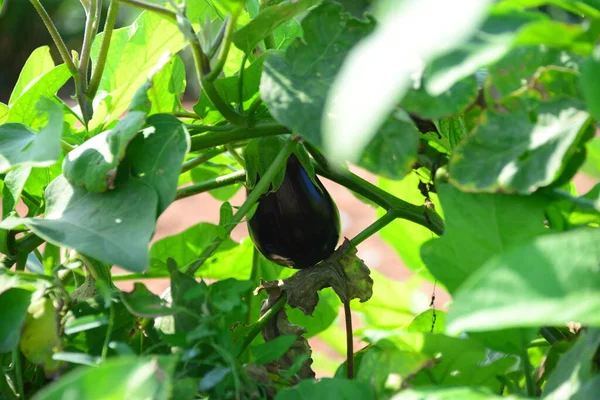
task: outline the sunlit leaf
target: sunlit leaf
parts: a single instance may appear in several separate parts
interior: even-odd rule
[[[50,54],[50,50],[49,46],[43,46],[36,49],[32,52],[21,70],[19,77],[12,91],[8,104],[10,106],[26,91],[30,89],[33,83],[55,67],[53,60]]]

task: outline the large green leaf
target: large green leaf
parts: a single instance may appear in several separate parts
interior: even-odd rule
[[[39,112],[45,114],[48,122],[37,134],[28,127],[20,123],[7,123],[0,126],[0,173],[5,172],[12,167],[17,165],[43,167],[54,164],[59,158],[61,151],[61,141],[63,118],[62,109],[53,101],[45,97],[40,97],[35,112]]]
[[[296,15],[305,11],[318,3],[322,0],[286,0],[274,5],[268,6],[260,11],[260,13],[241,29],[234,34],[233,43],[240,49],[249,55],[259,42],[275,30],[279,26]]]
[[[132,141],[127,150],[127,159],[131,168],[132,174],[150,185],[156,190],[158,197],[158,216],[171,204],[175,197],[181,165],[190,147],[189,135],[183,124],[175,117],[165,114],[156,114],[148,118],[147,123],[148,127]]]
[[[598,260],[600,256],[600,231],[593,229],[580,229],[562,233],[545,235],[509,249],[488,260],[483,267],[469,278],[456,292],[455,299],[448,314],[447,330],[454,333],[470,330],[475,331],[516,327],[551,325],[559,325],[574,321],[587,325],[600,325],[600,315],[597,311],[600,306],[600,276],[598,272]]]
[[[587,107],[590,112],[596,121],[600,121],[600,83],[597,78],[600,73],[600,46],[598,46],[593,53],[583,64],[581,68],[581,75],[580,79],[581,87],[583,91]]]
[[[39,102],[42,97],[52,97],[66,82],[71,76],[66,64],[61,64],[48,71],[32,83],[11,106],[5,122],[11,122],[22,123],[34,129],[48,121],[39,114],[38,109]],[[59,125],[55,126],[54,129],[62,128],[62,121]]]
[[[149,115],[160,113],[168,113],[178,111],[182,108],[181,101],[181,97],[185,89],[186,85],[185,67],[183,62],[177,54],[152,78],[152,85],[148,91],[148,97],[152,104]]]
[[[55,67],[53,60],[50,54],[50,50],[49,46],[43,46],[36,49],[32,52],[21,70],[20,74],[11,94],[8,104],[10,106],[27,90],[29,90],[34,82]]]
[[[15,208],[31,171],[31,167],[18,167],[9,171],[4,178],[4,186],[2,192],[2,217],[6,218]]]
[[[432,275],[452,293],[473,273],[479,269],[493,256],[502,252],[511,247],[548,232],[544,225],[545,216],[544,212],[548,202],[543,197],[490,194],[463,193],[449,184],[438,184],[436,186],[445,215],[446,227],[444,235],[440,238],[429,241],[421,246],[421,257]]]
[[[324,378],[318,381],[305,380],[293,387],[287,388],[279,392],[274,400],[312,400],[320,398],[326,398],[330,400],[353,400],[357,399],[366,400],[374,400],[376,397],[369,385],[355,381],[337,378]]]
[[[183,36],[176,24],[155,13],[149,12],[143,12],[134,22],[131,26],[113,31],[104,74],[99,87],[100,93],[105,92],[106,96],[95,109],[94,115],[90,123],[90,129],[94,129],[101,125],[120,118],[127,108],[137,90],[147,79],[154,68],[168,61],[170,54],[174,54],[183,48],[185,41]],[[95,38],[91,53],[93,62],[97,62],[102,34]]]
[[[145,399],[166,400],[170,398],[172,376],[176,365],[174,359],[168,356],[152,357],[120,356],[109,360],[97,367],[81,367],[68,373],[36,394],[32,399],[37,400],[59,400],[68,397],[83,399],[96,399],[101,400],[118,399]],[[110,385],[100,385],[99,382],[110,382]]]
[[[148,268],[148,245],[153,234],[155,225],[157,205],[157,196],[152,187],[140,180],[131,178],[124,184],[119,185],[113,190],[103,193],[91,193],[82,188],[73,186],[61,175],[49,185],[45,192],[46,206],[45,218],[10,219],[3,221],[2,228],[8,228],[24,223],[35,233],[51,243],[76,249],[82,253],[112,265],[117,265],[129,270],[140,272]]]
[[[90,192],[102,192],[113,188],[119,163],[125,156],[127,147],[143,126],[151,106],[146,93],[151,83],[147,82],[139,88],[131,104],[127,115],[121,120],[116,125],[112,130],[103,132],[93,137],[67,154],[63,164],[63,172],[66,178],[73,184],[84,187]]]
[[[436,385],[404,390],[392,397],[392,400],[453,400],[457,399],[466,400],[482,400],[499,399],[516,400],[520,397],[514,396],[499,396],[494,394],[493,392],[486,388],[472,387],[448,387]]]
[[[323,115],[323,109],[328,91],[350,48],[359,40],[367,35],[373,29],[373,23],[364,22],[354,19],[348,14],[342,13],[341,6],[327,2],[312,10],[302,21],[302,27],[304,31],[304,42],[296,41],[287,50],[284,57],[274,54],[268,57],[264,65],[260,89],[261,96],[275,119],[317,146],[321,144],[321,123]]]
[[[425,266],[421,258],[420,252],[421,244],[436,237],[430,230],[413,222],[402,219],[397,219],[382,229],[379,233],[383,240],[393,247],[400,257],[404,265],[421,276],[432,281],[435,280]],[[417,205],[421,205],[425,203],[425,198],[420,191],[418,187],[420,180],[427,180],[426,177],[421,178],[426,172],[419,174],[415,170],[400,181],[393,181],[380,178],[377,185],[382,189],[401,198],[410,203]],[[439,200],[436,193],[430,193],[430,199],[434,204],[438,213],[441,212]],[[382,209],[377,209],[378,216],[382,216],[386,211]]]
[[[599,393],[591,390],[594,384],[597,389],[600,376],[597,372],[592,372],[592,363],[600,342],[600,329],[595,328],[587,331],[583,331],[574,346],[560,358],[556,367],[550,376],[544,390],[545,398],[553,400],[566,399],[592,399]]]
[[[0,325],[0,353],[10,352],[17,347],[21,333],[21,329],[26,317],[32,294],[31,291],[20,288],[12,288],[0,294],[0,315],[3,322]]]
[[[319,291],[319,301],[312,315],[313,316],[307,316],[301,311],[299,309],[289,308],[287,312],[290,322],[296,325],[301,326],[307,330],[307,333],[303,335],[307,338],[314,336],[328,328],[336,320],[341,303],[338,297],[332,289],[329,288]],[[259,275],[261,279],[265,279],[265,276]]]
[[[416,160],[419,136],[419,132],[411,120],[402,120],[394,116],[388,119],[381,128],[365,149],[358,163],[362,167],[378,175],[392,179],[402,179],[411,169]]]
[[[528,111],[520,108],[510,113],[489,112],[485,123],[479,127],[477,131],[458,146],[452,156],[449,168],[451,181],[465,190],[472,191],[520,193],[530,193],[553,182],[565,168],[570,157],[577,147],[585,132],[590,116],[578,102],[568,99],[558,99],[553,101],[539,104],[536,121],[531,121]]]
[[[6,118],[7,118],[9,110],[9,107],[5,104],[0,102],[0,124],[4,123]]]
[[[436,0],[387,1],[386,13],[373,33],[351,51],[332,84],[323,113],[322,127],[326,152],[339,161],[347,159],[355,161],[386,119],[409,88],[411,78],[421,67],[423,62],[427,62],[433,57],[448,51],[465,41],[480,24],[491,2],[487,0],[470,0],[461,4],[461,12],[456,14],[452,2],[440,2]],[[418,35],[414,34],[416,27],[433,25],[436,29],[420,29]],[[393,50],[394,56],[389,55]]]

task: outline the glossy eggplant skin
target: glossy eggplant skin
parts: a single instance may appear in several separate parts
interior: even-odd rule
[[[264,195],[259,201],[258,208],[248,223],[249,233],[256,247],[266,258],[278,264],[300,269],[312,266],[326,258],[334,251],[340,236],[340,219],[337,207],[320,181],[315,177],[319,187],[315,186],[297,158],[293,154],[288,158],[284,181],[277,191]]]

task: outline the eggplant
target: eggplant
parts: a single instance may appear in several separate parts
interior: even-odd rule
[[[248,222],[250,236],[258,250],[268,259],[278,264],[299,269],[311,267],[329,256],[335,249],[340,237],[340,219],[337,207],[322,183],[315,176],[316,186],[296,156],[292,154],[287,161],[285,176],[281,185],[278,189],[263,196],[259,201],[257,209]]]

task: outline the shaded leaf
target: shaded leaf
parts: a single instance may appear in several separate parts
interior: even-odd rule
[[[542,236],[506,250],[487,261],[483,267],[469,278],[458,290],[448,316],[448,331],[455,333],[467,330],[475,331],[519,327],[550,325],[561,325],[573,321],[588,325],[600,325],[600,316],[596,311],[600,305],[600,278],[598,262],[600,258],[600,231],[592,229],[579,229],[574,231]],[[499,283],[503,283],[501,292],[493,288],[497,288]]]
[[[61,146],[60,142],[62,133],[63,114],[61,108],[53,101],[45,97],[40,97],[35,109],[42,113],[47,114],[47,124],[37,134],[28,127],[20,123],[7,123],[0,126],[0,172],[5,172],[12,167],[17,165],[43,167],[54,164],[59,158],[61,151]]]
[[[540,196],[524,196],[464,193],[448,184],[437,184],[436,188],[444,210],[446,223],[445,233],[441,238],[431,240],[421,246],[421,256],[431,274],[448,289],[451,294],[473,273],[482,267],[491,257],[517,245],[548,232],[544,227],[545,211],[548,201]]]
[[[600,46],[594,50],[592,55],[587,59],[585,61],[581,67],[581,71],[580,82],[586,103],[587,108],[596,121],[600,121],[600,84],[597,78],[600,73]]]
[[[4,178],[4,186],[2,192],[2,215],[5,219],[15,208],[31,171],[31,167],[16,167],[9,171]]]
[[[283,336],[279,336],[270,341],[252,347],[252,351],[255,356],[255,363],[262,365],[276,360],[285,354],[288,350],[295,342],[297,340],[296,336],[285,335]]]
[[[6,353],[11,351],[16,348],[19,343],[21,333],[21,329],[26,317],[32,294],[31,291],[20,288],[12,288],[5,291],[0,294],[0,311],[2,322],[0,325],[0,353]]]
[[[154,318],[166,315],[171,315],[179,311],[177,308],[170,307],[158,296],[149,291],[143,283],[139,282],[135,282],[133,291],[128,293],[126,292],[120,292],[120,297],[123,303],[130,313],[136,316],[144,318]]]
[[[362,400],[374,400],[376,397],[369,385],[355,381],[338,378],[324,378],[318,381],[304,381],[293,387],[284,389],[277,394],[275,400],[312,400],[316,398],[326,398],[332,400],[353,400],[359,398]]]

